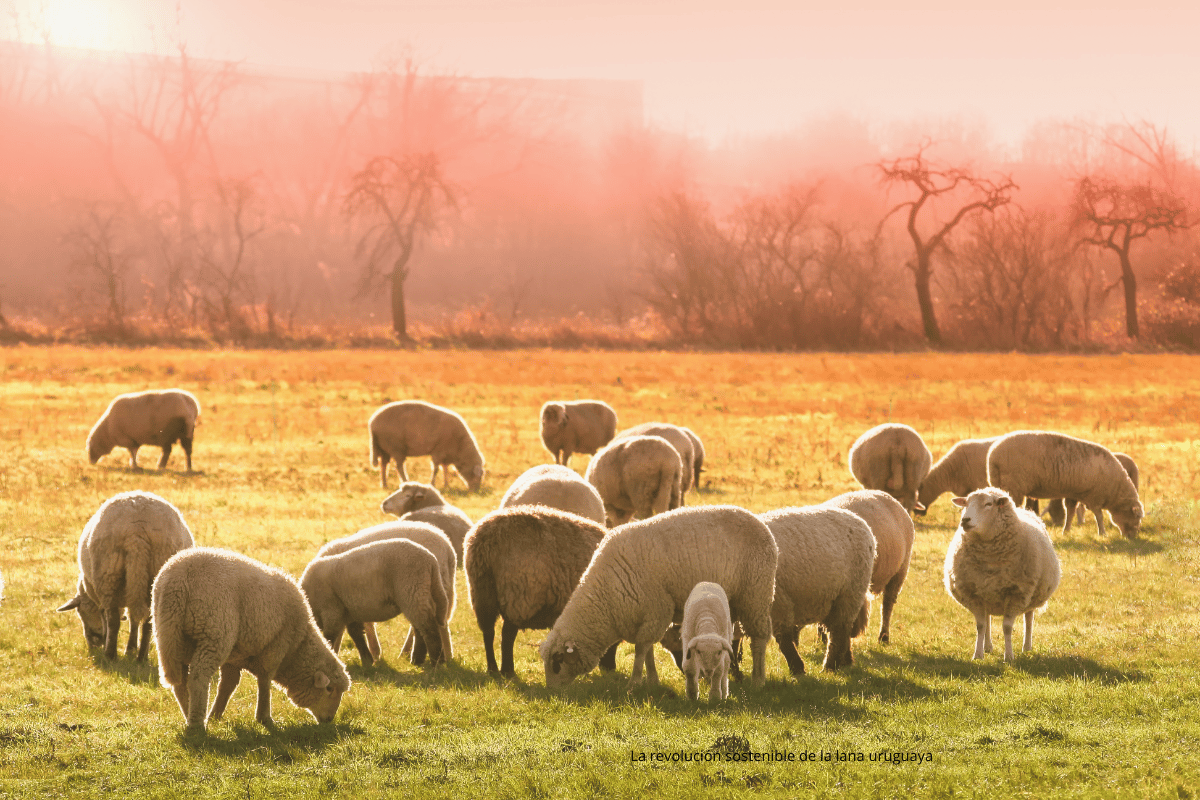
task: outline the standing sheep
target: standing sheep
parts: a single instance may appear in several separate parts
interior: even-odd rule
[[[705,580],[721,585],[727,593],[732,619],[740,621],[751,639],[753,686],[760,687],[765,683],[765,650],[772,632],[771,605],[778,551],[770,529],[750,512],[731,506],[702,506],[669,512],[610,531],[601,543],[574,593],[540,648],[548,687],[557,688],[592,670],[609,647],[623,639],[635,644],[635,657],[629,686],[639,683],[644,663],[651,683],[657,683],[652,650],[673,621],[681,623],[685,602],[696,584]]]
[[[786,508],[759,515],[775,538],[779,552],[771,617],[775,638],[793,675],[804,674],[804,664],[796,649],[799,631],[808,624],[819,623],[829,635],[823,667],[826,671],[853,664],[850,640],[865,629],[869,616],[868,590],[875,556],[875,540],[866,522],[855,514],[836,507],[813,506],[802,508]]]
[[[1105,532],[1103,509],[1109,509],[1114,522],[1128,539],[1136,538],[1144,512],[1137,489],[1126,470],[1110,451],[1098,444],[1059,433],[1043,431],[1017,431],[998,438],[988,452],[988,471],[990,484],[1009,493],[1018,504],[1025,498],[1050,499],[1064,497],[1081,501],[1096,516],[1098,535],[1103,536]],[[1063,532],[1069,531],[1071,518],[1068,514]]]
[[[932,455],[917,432],[907,425],[888,423],[874,427],[862,434],[851,447],[848,457],[850,471],[864,488],[883,490],[898,500],[909,513],[924,511],[924,506],[917,501],[918,488],[930,469]]]
[[[1066,514],[1068,510],[1072,513],[1076,513],[1076,523],[1082,525],[1084,521],[1084,506],[1074,499],[1066,500],[1058,498],[1047,503],[1045,511],[1050,517],[1052,523],[1056,525],[1064,525],[1066,521]],[[1134,486],[1140,493],[1140,485],[1139,481],[1140,473],[1137,465],[1129,455],[1123,453],[1113,452],[1114,456],[1122,465]]]
[[[727,596],[720,585],[709,582],[700,582],[694,587],[685,604],[681,629],[681,636],[685,654],[681,665],[686,677],[686,691],[689,699],[696,700],[698,696],[698,687],[700,679],[709,679],[709,703],[728,698],[728,679],[733,653],[732,645],[733,629]]]
[[[544,445],[555,459],[555,463],[567,466],[573,453],[594,454],[613,439],[617,424],[617,413],[605,402],[593,400],[554,401],[543,404],[540,415],[540,434]]]
[[[684,427],[681,430],[690,438],[693,449],[693,460],[692,464],[693,474],[692,485],[698,492],[700,489],[700,480],[706,454],[702,441],[691,429]]]
[[[500,509],[520,505],[540,505],[579,515],[604,526],[606,519],[604,504],[596,488],[568,467],[557,465],[540,465],[530,469],[517,478],[502,498]]]
[[[551,628],[563,610],[606,532],[602,525],[574,514],[544,507],[526,505],[502,509],[485,516],[473,528],[466,538],[465,569],[470,600],[482,633],[489,672],[512,676],[514,672],[513,649],[518,630]],[[498,616],[503,619],[501,635],[501,663],[498,669],[494,653],[495,622]],[[615,643],[600,661],[602,668],[615,669]]]
[[[676,449],[666,440],[657,436],[634,436],[615,440],[593,457],[585,474],[585,479],[594,486],[602,499],[607,520],[610,527],[623,524],[635,517],[646,518],[681,506],[681,481],[682,465]]]
[[[986,488],[972,493],[966,498],[955,497],[953,502],[963,509],[960,524],[948,549],[944,569],[944,581],[948,593],[975,616],[977,630],[976,646],[973,658],[978,659],[991,650],[990,618],[994,615],[1002,616],[1005,645],[1005,661],[1013,661],[1012,632],[1015,618],[1024,613],[1025,624],[1023,652],[1032,650],[1032,631],[1034,611],[1044,606],[1059,584],[1061,573],[1059,561],[1045,527],[1035,513],[1016,507],[1013,498],[998,488]]]
[[[127,610],[130,626],[126,657],[136,652],[138,661],[146,661],[151,635],[151,595],[154,578],[162,567],[175,553],[193,546],[193,537],[181,514],[171,503],[151,492],[133,491],[116,495],[106,500],[85,525],[78,547],[79,578],[76,596],[59,608],[61,613],[75,608],[82,620],[86,639],[91,646],[104,646],[106,659],[115,659],[123,610]],[[139,622],[142,631],[139,645]]]
[[[117,447],[126,448],[130,454],[130,467],[138,471],[137,456],[139,448],[144,445],[162,447],[162,453],[158,466],[159,471],[166,467],[174,443],[178,441],[185,452],[187,472],[192,473],[192,443],[200,406],[194,395],[181,389],[166,389],[123,394],[114,398],[88,435],[86,447],[91,465]]]
[[[174,555],[160,571],[153,585],[153,618],[162,684],[172,688],[189,730],[204,730],[210,679],[219,668],[221,681],[207,721],[220,719],[244,669],[256,677],[258,685],[256,719],[267,728],[274,728],[271,712],[271,682],[280,683],[294,704],[309,711],[320,722],[331,722],[351,682],[344,666],[322,637],[300,588],[288,574],[233,552],[209,548],[191,548]]]
[[[478,491],[484,474],[484,460],[475,438],[461,416],[450,410],[421,401],[399,401],[382,406],[369,419],[371,465],[379,464],[381,487],[387,489],[387,469],[390,460],[395,460],[401,481],[408,481],[404,465],[406,457],[430,455],[432,461],[431,485],[435,484],[438,468],[443,470],[444,490],[448,488],[448,466],[454,466],[471,491]]]
[[[875,539],[875,555],[869,591],[877,597],[883,595],[879,641],[886,644],[890,639],[890,623],[893,610],[908,573],[915,534],[913,520],[899,502],[884,492],[876,490],[864,490],[842,494],[824,504],[846,510],[859,516],[867,523]]]
[[[310,605],[318,627],[332,646],[336,647],[347,628],[359,652],[363,667],[375,662],[361,628],[351,623],[381,622],[403,614],[424,641],[433,666],[452,658],[450,637],[445,622],[449,617],[449,602],[444,589],[438,559],[427,549],[409,540],[387,539],[366,544],[336,555],[313,558],[304,571],[300,585]]]
[[[943,493],[950,492],[955,496],[963,497],[978,489],[988,487],[987,462],[987,452],[997,437],[982,439],[967,439],[957,442],[928,472],[920,484],[917,507],[921,516]]]
[[[617,434],[613,441],[617,441],[636,436],[657,436],[663,438],[675,449],[681,464],[680,505],[684,503],[687,493],[692,486],[695,473],[696,454],[692,436],[685,429],[668,423],[648,422],[627,429]]]
[[[434,486],[416,482],[403,482],[397,491],[388,496],[381,504],[381,511],[398,516],[402,521],[425,522],[439,528],[449,539],[457,555],[457,560],[461,565],[463,554],[463,539],[473,523],[467,515],[455,506],[448,504]]]

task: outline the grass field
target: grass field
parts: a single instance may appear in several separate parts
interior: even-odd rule
[[[15,348],[0,352],[0,567],[8,586],[0,611],[0,797],[95,796],[107,791],[149,797],[403,796],[584,797],[678,796],[997,797],[1194,797],[1200,790],[1200,675],[1200,554],[1196,500],[1200,486],[1200,359],[1173,356],[1035,357],[1028,356],[671,354],[555,352],[210,352]],[[489,462],[479,494],[452,485],[449,498],[475,519],[495,507],[510,482],[529,466],[548,461],[537,435],[537,409],[548,398],[601,398],[617,408],[623,427],[656,418],[690,426],[706,441],[708,472],[690,503],[731,503],[757,511],[813,503],[856,487],[845,466],[847,448],[864,429],[888,420],[914,425],[938,458],[956,440],[1022,428],[1056,429],[1129,453],[1139,462],[1147,513],[1140,540],[1098,539],[1092,522],[1055,538],[1063,565],[1063,584],[1035,626],[1034,652],[1006,666],[994,655],[973,663],[974,621],[942,588],[942,563],[957,520],[945,497],[919,522],[912,567],[893,620],[890,646],[860,637],[852,669],[791,678],[772,643],[765,689],[736,684],[727,703],[687,702],[680,672],[658,651],[662,687],[624,691],[633,648],[622,647],[617,675],[592,674],[558,694],[545,690],[535,630],[518,637],[516,681],[488,678],[481,644],[460,571],[454,664],[428,672],[395,659],[405,627],[400,620],[380,625],[384,663],[364,670],[348,641],[343,654],[354,682],[333,725],[319,726],[276,690],[274,734],[254,723],[254,681],[243,680],[224,718],[203,737],[185,737],[174,697],[158,684],[154,653],[146,666],[88,653],[76,614],[53,613],[75,591],[75,548],[84,522],[107,496],[137,487],[161,494],[181,508],[199,544],[232,548],[298,575],[321,543],[383,520],[378,476],[367,465],[366,419],[383,402],[416,397],[454,408],[470,423]],[[187,387],[204,406],[190,476],[178,451],[165,472],[130,472],[122,449],[91,467],[82,449],[87,432],[115,393],[162,386]],[[793,754],[793,762],[654,762],[654,754],[745,749]],[[812,669],[822,653],[810,628],[801,634],[801,653]],[[427,479],[428,459],[415,459],[409,476]],[[147,447],[140,460],[153,467],[159,451]],[[920,762],[890,760],[895,753],[916,754]]]

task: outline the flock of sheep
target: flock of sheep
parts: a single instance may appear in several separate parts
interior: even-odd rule
[[[463,418],[452,411],[419,401],[401,401],[379,408],[368,421],[371,460],[387,489],[388,465],[394,460],[402,483],[380,506],[398,519],[325,544],[299,579],[231,551],[197,547],[180,511],[159,496],[137,490],[113,496],[87,521],[78,549],[80,575],[76,595],[58,610],[77,610],[88,642],[115,659],[123,611],[131,624],[126,654],[145,660],[153,631],[162,683],[172,688],[190,730],[220,718],[244,669],[258,680],[257,720],[270,727],[272,681],[321,722],[332,719],[351,680],[337,654],[347,633],[367,667],[382,655],[374,625],[402,614],[412,625],[401,651],[415,664],[444,662],[454,656],[448,625],[456,607],[455,572],[461,563],[491,673],[514,674],[513,645],[521,629],[550,629],[540,648],[548,687],[560,687],[597,667],[613,671],[618,642],[635,645],[631,682],[657,681],[653,647],[661,642],[684,672],[690,699],[707,679],[711,701],[727,698],[729,675],[740,678],[741,639],[749,636],[754,686],[764,684],[766,647],[773,636],[793,675],[806,669],[796,649],[800,629],[816,622],[827,640],[824,669],[852,664],[851,639],[866,630],[873,597],[883,596],[879,640],[889,642],[891,615],[907,575],[915,531],[912,519],[948,490],[963,512],[945,561],[945,588],[976,617],[976,659],[991,651],[990,617],[1002,616],[1006,660],[1013,660],[1012,627],[1024,615],[1024,651],[1032,649],[1032,617],[1056,589],[1062,571],[1042,519],[1021,501],[1060,500],[1068,529],[1077,503],[1091,510],[1103,535],[1105,509],[1126,536],[1136,537],[1143,513],[1133,461],[1096,444],[1052,432],[1018,431],[995,439],[960,441],[936,465],[917,431],[905,425],[885,424],[865,432],[849,450],[850,471],[864,488],[816,505],[755,514],[733,506],[683,506],[688,490],[698,485],[705,453],[700,438],[686,427],[650,422],[618,433],[616,412],[600,401],[549,402],[541,409],[540,436],[557,463],[532,467],[512,484],[496,510],[474,523],[434,486],[439,468],[447,487],[452,466],[475,491],[484,477],[485,459]],[[117,396],[91,431],[86,448],[93,463],[119,446],[129,450],[131,467],[141,444],[162,447],[162,468],[178,440],[189,457],[199,404],[190,393],[175,389]],[[429,485],[407,481],[406,458],[429,455],[434,465]],[[575,453],[593,455],[583,478],[566,465]],[[502,620],[500,663],[494,649],[496,619]],[[209,683],[220,672],[217,696],[208,710]]]

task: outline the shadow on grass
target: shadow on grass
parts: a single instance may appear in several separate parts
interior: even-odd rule
[[[374,684],[388,684],[401,688],[429,689],[438,688],[478,689],[489,684],[492,680],[486,672],[467,668],[454,661],[434,668],[416,667],[404,661],[394,667],[386,658],[367,668],[358,663],[347,663],[347,670],[355,683]]]
[[[208,474],[203,470],[195,470],[189,473],[183,469],[174,470],[169,463],[166,469],[160,470],[155,467],[142,467],[132,468],[127,465],[103,464],[94,468],[110,475],[136,475],[140,477],[168,479],[182,479],[187,480],[204,478]]]
[[[1165,551],[1163,542],[1141,538],[1129,540],[1123,537],[1114,527],[1109,526],[1110,533],[1116,532],[1116,536],[1096,537],[1094,531],[1092,536],[1077,538],[1073,537],[1055,539],[1054,532],[1050,532],[1057,552],[1100,553],[1114,555],[1139,556],[1147,556]]]
[[[116,659],[110,660],[105,657],[102,648],[92,648],[89,655],[93,665],[104,672],[122,677],[132,684],[139,685],[152,685],[157,686],[159,680],[157,663],[153,658],[149,658],[144,662],[139,662],[132,656],[123,656],[123,647],[118,649],[118,655]]]
[[[999,648],[978,661],[965,657],[955,657],[906,652],[892,653],[876,651],[869,654],[868,659],[872,664],[879,663],[884,671],[880,681],[894,681],[898,672],[905,670],[917,671],[933,677],[975,683],[993,680],[1000,677],[1008,670],[1017,670],[1027,675],[1055,680],[1089,680],[1107,686],[1150,681],[1149,676],[1139,671],[1129,671],[1107,666],[1092,659],[1075,656],[1049,656],[1036,653],[1018,654],[1014,662],[1007,664],[1003,661],[1003,644],[1001,640]]]
[[[348,737],[362,735],[366,730],[355,725],[336,722],[325,724],[310,722],[279,725],[272,731],[257,723],[237,722],[229,725],[218,721],[210,726],[210,732],[182,732],[178,734],[178,742],[184,749],[240,759],[252,751],[266,755],[274,763],[289,764]],[[234,735],[232,740],[224,737],[229,731]]]

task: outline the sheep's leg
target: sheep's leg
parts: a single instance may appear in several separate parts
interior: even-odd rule
[[[166,467],[173,448],[173,443],[168,442],[162,446],[162,453],[157,468],[160,472]]]
[[[753,661],[752,670],[752,684],[757,688],[761,688],[765,683],[765,671],[766,649],[770,639],[770,636],[751,636],[751,652]]]
[[[414,633],[414,641],[410,658],[410,662],[414,665],[419,666],[423,664],[430,652],[425,635]]]
[[[135,471],[140,471],[140,468],[137,463],[137,455],[140,445],[135,445],[129,448],[130,458],[130,468]]]
[[[688,699],[694,701],[698,699],[699,683],[694,664],[693,663],[692,668],[685,672],[686,677],[685,682],[686,692]],[[711,690],[710,692],[710,701],[711,699]]]
[[[1009,662],[1014,661],[1014,656],[1012,646],[1012,633],[1015,617],[1010,615],[1004,616],[1002,625],[1005,645],[1005,650],[1004,661]]]
[[[993,649],[992,639],[991,616],[992,615],[988,614],[985,617],[985,634],[984,653],[991,653]]]
[[[416,637],[414,629],[410,626],[406,634],[404,642],[400,652],[401,656],[411,659],[414,648]]]
[[[264,674],[256,675],[258,691],[256,710],[256,720],[272,731],[275,727],[271,714],[271,677]]]
[[[635,649],[633,667],[630,678],[629,685],[631,689],[642,682],[642,670],[648,656],[652,654],[653,643],[648,644],[635,642]]]
[[[477,615],[477,619],[481,630],[487,664],[487,672],[494,675],[499,673],[499,668],[496,661],[494,653],[495,625],[496,617],[492,616],[491,621],[481,618]]]
[[[602,672],[611,672],[616,670],[616,657],[618,642],[610,647],[600,658],[599,666]]]
[[[427,653],[430,661],[430,666],[435,666],[443,661],[445,656],[442,652],[442,639],[436,622],[431,619],[424,624],[418,625],[413,622],[418,634],[418,640],[414,646],[413,663],[419,665],[423,663]]]
[[[181,438],[180,441],[181,446],[185,453],[186,461],[186,469],[189,474],[193,472],[192,461],[192,450],[193,438]]]
[[[183,664],[180,670],[180,681],[171,687],[181,711],[186,724],[189,718],[189,704],[188,677],[189,665]]]
[[[106,624],[105,651],[105,657],[110,660],[116,659],[117,655],[118,640],[121,618],[121,607],[113,607],[104,610]]]
[[[569,463],[571,458],[574,452],[569,450],[563,450],[562,453],[562,458],[561,465],[569,467]]]
[[[801,675],[805,673],[805,669],[803,661],[798,652],[789,631],[782,636],[777,632],[775,637],[781,653],[788,665],[791,675]],[[754,644],[754,640],[752,637],[752,651]]]
[[[125,657],[131,657],[138,651],[138,638],[139,626],[136,621],[131,619],[129,635],[125,652]]]
[[[1106,534],[1104,518],[1104,510],[1100,507],[1096,507],[1094,508],[1090,508],[1094,515],[1096,520],[1098,535],[1103,538]]]
[[[1073,509],[1069,507],[1065,507],[1065,517],[1064,526],[1062,531],[1063,537],[1067,534],[1071,528],[1074,517]]]
[[[380,469],[380,478],[381,488],[387,489],[387,477],[388,467],[390,460],[390,456],[386,453],[381,452],[379,457]],[[403,475],[403,468],[398,460],[398,469]]]
[[[847,666],[853,663],[849,631],[847,627],[839,625],[829,630],[829,641],[823,666],[824,670],[831,671],[843,666]]]
[[[654,655],[654,645],[651,643],[646,659],[646,666],[647,680],[650,685],[658,685],[659,681],[657,673]]]
[[[730,674],[735,681],[740,682],[744,677],[740,669],[740,663],[743,657],[742,636],[735,636],[731,643],[733,652],[730,665]]]
[[[397,455],[395,458],[396,462],[397,470],[401,482],[407,482],[408,478],[406,468],[405,466],[406,456]]]
[[[906,570],[894,576],[884,588],[879,639],[880,643],[887,644],[890,640],[890,622],[893,610],[904,581],[908,575]]]
[[[1024,633],[1023,652],[1030,652],[1032,649],[1032,632],[1034,613],[1033,609],[1025,612],[1024,619]]]
[[[374,659],[378,660],[381,654],[381,648],[379,642],[375,625],[373,622],[364,623],[364,633],[368,646],[369,651]]]
[[[220,677],[217,694],[212,707],[208,715],[209,722],[221,719],[231,696],[241,680],[241,669],[225,663],[220,669]]]
[[[192,662],[187,678],[187,687],[185,695],[188,699],[187,726],[188,730],[203,730],[205,726],[210,681],[213,674],[217,669],[218,665],[200,664]]]
[[[365,637],[364,626],[362,622],[352,622],[347,625],[346,630],[357,649],[360,655],[361,664],[365,667],[373,666],[374,658],[371,653]]]
[[[152,621],[148,619],[142,623],[141,630],[141,639],[137,655],[137,661],[144,662],[147,660],[152,631]]]
[[[990,651],[990,641],[989,618],[986,614],[979,612],[975,612],[975,616],[977,632],[976,644],[973,659],[979,659],[983,657],[985,653]]]
[[[514,648],[518,630],[516,625],[505,619],[502,624],[501,637],[501,673],[506,676],[511,677],[515,674],[514,659]]]

